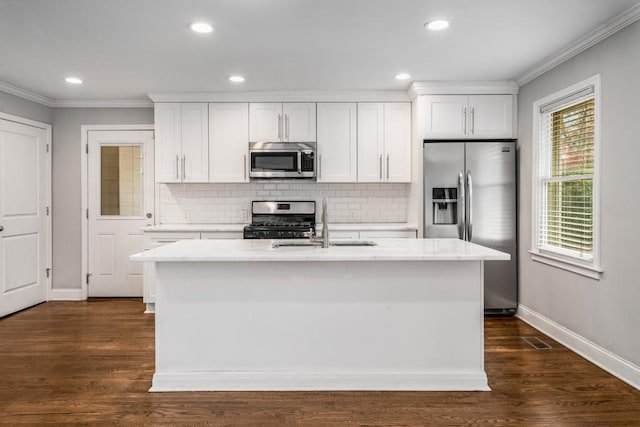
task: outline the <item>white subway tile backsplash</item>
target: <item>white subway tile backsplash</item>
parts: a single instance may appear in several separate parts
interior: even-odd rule
[[[252,200],[315,200],[319,205],[324,195],[328,198],[330,217],[331,222],[349,223],[390,222],[407,222],[407,212],[408,184],[320,184],[311,182],[273,183],[256,183],[242,184],[160,184],[159,190],[160,202],[160,223],[247,223],[249,219]]]

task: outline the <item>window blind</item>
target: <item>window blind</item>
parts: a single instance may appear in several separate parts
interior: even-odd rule
[[[538,248],[584,259],[591,259],[593,255],[593,191],[595,128],[595,102],[592,88],[587,91],[581,91],[542,107],[541,116],[539,159],[539,217]]]

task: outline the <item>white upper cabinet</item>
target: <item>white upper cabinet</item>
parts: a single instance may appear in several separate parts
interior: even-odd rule
[[[181,104],[177,103],[156,103],[154,107],[155,151],[155,180],[158,182],[181,182],[180,168],[180,164],[182,152],[181,145]]]
[[[516,138],[514,130],[515,111],[514,102],[515,97],[511,95],[471,95],[469,98],[469,105],[471,125],[471,137],[484,139],[495,138]]]
[[[154,107],[155,121],[155,157],[156,181],[169,183],[192,182],[208,182],[208,107],[206,103],[156,103]]]
[[[316,103],[283,103],[283,136],[285,141],[292,142],[312,142],[316,141]]]
[[[384,153],[384,103],[358,103],[358,182],[382,182],[384,177],[383,169]]]
[[[249,137],[248,133],[249,113],[249,103],[210,103],[209,111],[209,182],[221,183],[225,182],[229,183],[234,182],[239,183],[248,182],[248,145]]]
[[[280,141],[299,142],[316,142],[316,103],[251,103],[249,106],[249,137],[251,142],[259,142],[263,141],[276,142]]]
[[[411,103],[385,103],[384,108],[385,161],[385,176],[386,182],[411,182]]]
[[[357,109],[355,103],[317,103],[317,147],[318,153],[317,166],[318,170],[317,175],[318,182],[357,182],[357,131],[356,126],[357,120],[356,113]]]
[[[480,139],[503,138],[514,138],[514,95],[426,95],[426,121],[425,138],[432,139]]]
[[[358,182],[411,182],[411,103],[358,103]]]

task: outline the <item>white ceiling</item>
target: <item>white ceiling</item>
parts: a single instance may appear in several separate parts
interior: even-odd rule
[[[639,3],[635,0],[53,0],[0,0],[0,81],[54,100],[79,100],[146,99],[146,93],[167,92],[267,91],[288,90],[406,90],[412,81],[457,80],[473,81],[517,79],[552,55]],[[423,24],[429,19],[444,17],[454,20],[450,29],[437,33],[424,31]],[[216,30],[208,35],[196,35],[186,28],[195,19],[210,21]],[[83,86],[70,86],[63,81],[68,74],[84,78]],[[248,80],[236,85],[226,79],[232,74],[241,74]],[[411,74],[410,81],[397,81],[392,77],[399,72]]]

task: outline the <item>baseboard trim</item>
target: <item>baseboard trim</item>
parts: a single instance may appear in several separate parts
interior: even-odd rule
[[[590,341],[578,334],[557,323],[526,306],[519,304],[518,310],[516,316],[522,320],[565,346],[606,371],[635,388],[640,390],[640,367]]]
[[[198,371],[196,372],[156,372],[153,377],[153,383],[150,392],[203,391],[325,391],[331,390],[352,391],[378,391],[382,390],[407,391],[490,391],[484,371],[456,372],[368,372],[332,371],[326,372],[304,371]]]
[[[82,301],[82,289],[52,289],[50,295],[50,300],[55,301]]]

